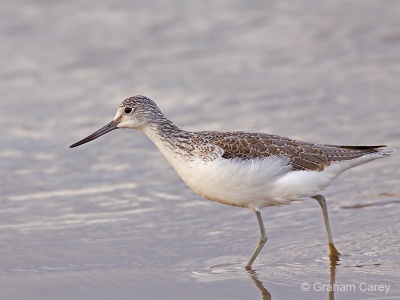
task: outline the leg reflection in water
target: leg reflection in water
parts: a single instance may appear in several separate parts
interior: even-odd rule
[[[247,272],[250,277],[257,287],[261,292],[262,300],[271,300],[271,295],[268,290],[264,287],[262,283],[258,278],[257,274],[255,270],[249,269],[251,270],[247,270]]]
[[[260,299],[265,300],[270,300],[273,298],[272,297],[269,291],[265,288],[263,284],[258,278],[257,272],[255,270],[251,269],[246,271],[248,272],[247,273],[261,293],[262,298]],[[335,283],[336,269],[336,268],[339,264],[339,255],[330,255],[330,286],[333,287]],[[328,300],[334,300],[334,289],[332,289],[328,291]]]

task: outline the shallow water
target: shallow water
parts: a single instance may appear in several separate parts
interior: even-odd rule
[[[249,211],[205,201],[188,189],[147,138],[139,132],[120,129],[77,149],[68,149],[69,145],[93,132],[111,120],[120,101],[129,95],[144,94],[154,99],[165,113],[181,127],[191,130],[241,130],[273,133],[308,141],[336,144],[386,144],[399,151],[400,73],[400,4],[396,1],[338,1],[333,2],[295,1],[151,1],[20,1],[0,3],[0,75],[1,81],[0,122],[2,129],[0,153],[1,174],[0,225],[0,299],[293,299],[398,299],[400,295],[399,155],[373,162],[342,174],[326,192],[335,243],[342,255],[336,266],[330,266],[322,218],[318,204],[312,199],[262,210],[269,240],[249,273],[243,268],[257,241],[258,231],[255,216]],[[326,284],[337,283],[336,291],[330,293]],[[379,285],[390,286],[388,292],[379,290]]]

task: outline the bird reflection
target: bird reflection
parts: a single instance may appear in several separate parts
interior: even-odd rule
[[[336,268],[339,264],[340,259],[339,258],[340,254],[335,254],[337,255],[330,255],[330,286],[333,287],[335,283],[336,272]],[[334,300],[334,290],[332,287],[331,291],[328,292],[328,300]]]
[[[249,269],[251,270],[247,270],[247,272],[250,277],[255,284],[257,288],[261,291],[262,300],[272,300],[271,295],[268,290],[264,287],[263,283],[259,280],[257,274],[255,270]]]
[[[269,291],[265,288],[263,284],[259,279],[256,271],[252,269],[248,270],[247,269],[247,273],[261,293],[261,299],[264,300],[271,300],[272,296]],[[335,283],[336,272],[336,268],[339,264],[340,258],[339,260],[339,255],[330,255],[330,286],[333,287]],[[328,300],[334,300],[334,289],[332,288],[328,293]]]

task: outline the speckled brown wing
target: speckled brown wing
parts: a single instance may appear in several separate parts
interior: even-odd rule
[[[328,145],[308,143],[295,140],[275,135],[255,133],[237,132],[228,132],[224,133],[213,133],[212,138],[208,141],[219,147],[224,151],[222,157],[228,159],[237,158],[248,159],[262,157],[268,157],[274,155],[280,155],[289,158],[293,170],[306,170],[321,171],[333,162],[354,159],[370,153],[377,153],[382,146],[350,146]]]

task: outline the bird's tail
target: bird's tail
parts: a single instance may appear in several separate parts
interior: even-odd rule
[[[366,155],[371,154],[378,154],[384,156],[390,156],[392,155],[394,151],[390,149],[389,148],[388,150],[386,145],[380,145],[376,146],[340,146],[340,148],[349,149],[358,150]]]

